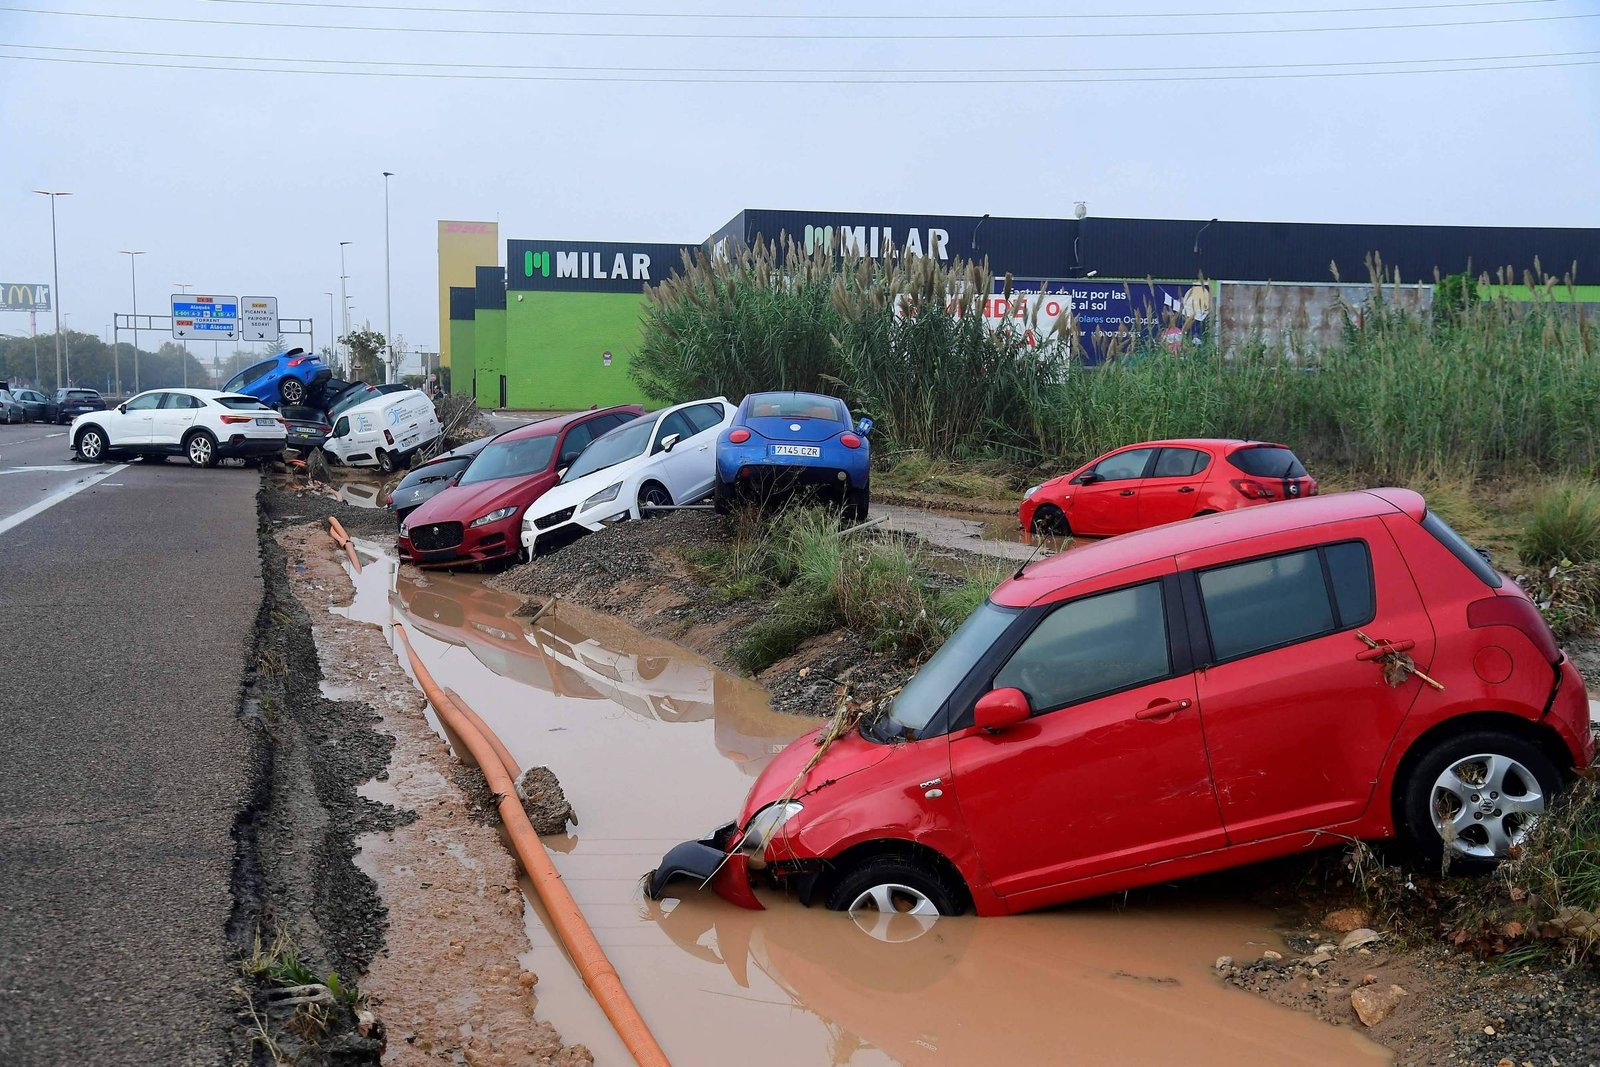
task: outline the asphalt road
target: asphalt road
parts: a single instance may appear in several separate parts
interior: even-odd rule
[[[238,718],[241,672],[262,594],[256,534],[256,470],[233,467],[198,470],[172,462],[99,467],[72,463],[56,427],[0,425],[0,1064],[216,1064],[227,1053],[237,974],[225,936],[234,855],[231,827],[247,788],[248,735]],[[104,475],[68,497],[66,489]]]

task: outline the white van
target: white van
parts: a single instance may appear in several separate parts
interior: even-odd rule
[[[372,389],[373,395],[342,410],[336,405],[334,426],[322,447],[333,461],[354,466],[377,466],[386,473],[407,466],[415,453],[438,438],[442,431],[432,400],[416,389],[382,394]]]

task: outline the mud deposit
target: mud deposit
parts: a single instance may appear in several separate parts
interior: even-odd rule
[[[766,912],[741,911],[708,894],[657,905],[644,899],[638,881],[668,847],[731,818],[760,767],[816,720],[773,712],[760,685],[718,670],[706,659],[604,614],[559,602],[533,622],[517,615],[523,601],[471,577],[396,571],[374,564],[360,576],[347,616],[369,622],[404,621],[418,652],[441,685],[458,693],[501,738],[519,767],[548,766],[560,781],[582,825],[545,840],[561,873],[669,1057],[680,1064],[974,1064],[999,1063],[1380,1064],[1389,1056],[1352,1029],[1331,1027],[1224,984],[1212,965],[1221,954],[1246,961],[1283,946],[1272,930],[1273,914],[1198,882],[1026,917],[943,919],[925,928],[859,926],[849,917],[770,896]],[[525,966],[539,974],[539,1011],[607,1063],[627,1063],[625,1053],[529,898]],[[478,941],[504,947],[516,939],[483,936]]]
[[[454,781],[463,768],[430,726],[424,701],[391,654],[382,631],[341,608],[350,600],[351,576],[322,527],[297,526],[280,534],[291,588],[305,609],[321,664],[323,693],[348,708],[370,708],[375,726],[393,745],[386,768],[381,761],[360,791],[370,808],[403,813],[357,838],[355,862],[375,887],[388,919],[381,945],[361,981],[362,990],[389,1029],[385,1063],[549,1064],[572,1067],[593,1062],[582,1046],[566,1047],[552,1025],[534,1018],[539,1001],[536,975],[520,965],[517,954],[527,949],[517,869],[470,794]],[[393,564],[377,559],[356,580],[386,589]],[[374,946],[381,923],[373,922]]]

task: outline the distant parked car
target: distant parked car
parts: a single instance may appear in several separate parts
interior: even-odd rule
[[[718,397],[678,405],[636,419],[595,439],[564,472],[559,483],[528,507],[522,522],[521,544],[531,557],[539,548],[621,521],[648,517],[647,507],[691,503],[710,493],[716,477],[713,447],[718,432],[731,422],[735,408],[726,398]]]
[[[867,439],[872,423],[867,418],[855,425],[848,407],[840,399],[820,394],[796,392],[769,392],[746,395],[730,425],[720,433],[716,446],[717,481],[714,496],[719,511],[725,511],[738,499],[763,502],[807,487],[843,504],[848,518],[859,522],[868,515],[870,496],[870,448]]]
[[[520,551],[519,534],[523,511],[555,484],[561,470],[571,465],[593,438],[643,413],[639,405],[626,405],[545,419],[498,434],[476,457],[456,481],[410,514],[400,528],[397,549],[401,560],[423,566],[459,566],[516,556]]]
[[[0,389],[0,420],[6,424],[17,423],[24,423],[28,421],[28,414],[25,402],[9,389]]]
[[[451,485],[454,478],[468,467],[474,458],[493,438],[485,437],[468,442],[419,465],[405,475],[385,501],[385,507],[392,512],[401,524],[417,508]]]
[[[53,422],[56,416],[56,407],[55,402],[38,390],[23,388],[13,388],[11,391],[14,397],[24,405],[28,421]]]
[[[331,376],[331,369],[315,355],[298,348],[275,356],[244,369],[225,384],[222,391],[253,396],[271,406],[298,406],[320,393]]]
[[[1317,494],[1318,484],[1286,445],[1254,441],[1197,438],[1146,442],[1116,449],[1071,472],[1026,490],[1018,512],[1023,530],[1060,535],[1110,536],[1202,515]]]
[[[282,454],[288,444],[282,416],[253,397],[207,389],[182,389],[144,391],[112,410],[79,415],[72,424],[69,444],[81,459],[99,463],[122,456],[162,457],[183,454],[193,466],[210,467],[223,457],[255,458]]]
[[[106,402],[96,390],[83,388],[61,388],[55,393],[56,415],[54,421],[58,424],[68,423],[85,412],[106,410]]]
[[[1402,838],[1432,867],[1486,868],[1517,853],[1556,794],[1596,756],[1584,680],[1524,590],[1494,569],[1413,491],[1378,488],[1225,513],[1106,540],[1032,565],[995,589],[899,692],[888,709],[821,747],[816,732],[796,740],[758,777],[734,823],[671,850],[648,883],[656,898],[680,875],[755,909],[752,881],[853,913],[1005,915],[1362,839]]]

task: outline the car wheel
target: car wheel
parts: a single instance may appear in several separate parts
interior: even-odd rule
[[[376,458],[379,469],[385,473],[391,473],[397,469],[397,465],[396,458],[393,452],[380,449],[376,453]]]
[[[647,482],[639,491],[637,502],[638,508],[641,518],[648,518],[652,514],[645,509],[654,507],[671,506],[672,498],[666,488],[655,482]]]
[[[926,924],[939,916],[958,915],[964,910],[963,893],[944,874],[910,857],[893,855],[873,857],[843,875],[830,889],[825,903],[832,910],[848,912],[865,931],[881,940],[911,939],[907,934],[919,936]]]
[[[847,491],[844,513],[846,520],[857,523],[867,520],[870,505],[870,482]]]
[[[185,443],[185,453],[191,466],[198,467],[213,467],[217,461],[217,442],[209,432],[199,431],[192,434]]]
[[[294,406],[301,405],[305,398],[306,390],[304,383],[294,377],[286,377],[280,381],[279,388],[281,403],[285,405]]]
[[[1561,774],[1549,757],[1534,743],[1499,731],[1479,730],[1448,739],[1431,749],[1413,768],[1407,781],[1403,800],[1402,827],[1413,845],[1429,860],[1439,862],[1449,849],[1451,865],[1464,869],[1486,869],[1496,864],[1524,841],[1563,782]]]
[[[1044,504],[1035,512],[1032,523],[1032,533],[1053,536],[1067,536],[1071,533],[1069,523],[1062,509],[1052,504]]]
[[[326,463],[331,467],[342,465],[342,461],[338,455],[331,451],[325,448],[321,448],[320,450]]]
[[[77,450],[80,457],[89,462],[102,462],[106,457],[108,444],[103,431],[96,427],[91,426],[81,432],[78,439]]]
[[[724,484],[719,479],[713,488],[712,501],[715,513],[721,515],[727,515],[731,513],[733,505],[733,494],[732,487]]]

